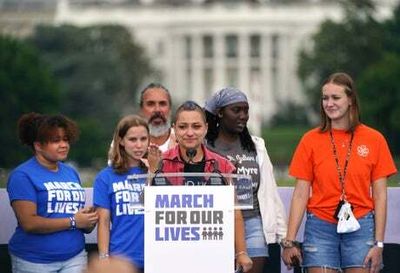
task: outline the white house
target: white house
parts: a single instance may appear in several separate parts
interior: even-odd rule
[[[160,0],[59,0],[54,13],[54,24],[66,23],[81,26],[100,24],[117,24],[125,26],[144,47],[151,61],[158,71],[158,80],[170,89],[177,103],[187,99],[193,99],[202,105],[207,97],[224,86],[234,86],[244,91],[250,99],[250,122],[249,126],[254,134],[259,134],[261,124],[269,121],[273,114],[277,112],[280,106],[288,102],[302,104],[304,99],[301,85],[297,76],[298,56],[300,50],[311,45],[311,35],[317,30],[320,23],[326,19],[341,20],[341,10],[336,1],[318,0],[299,0],[284,4],[276,0]],[[379,0],[379,16],[388,16],[397,0]],[[22,2],[37,2],[49,0],[18,0]]]

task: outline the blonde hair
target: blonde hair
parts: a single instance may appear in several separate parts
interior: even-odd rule
[[[122,118],[118,123],[113,136],[113,143],[111,148],[109,152],[109,160],[110,158],[112,168],[118,173],[123,173],[129,171],[128,156],[124,148],[121,144],[122,140],[128,131],[132,127],[138,127],[143,126],[146,130],[149,137],[149,128],[146,120],[136,115],[129,115]],[[145,163],[140,162],[140,167],[144,169],[148,168],[143,164]]]

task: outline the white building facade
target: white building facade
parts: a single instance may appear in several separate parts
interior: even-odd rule
[[[288,102],[303,104],[304,100],[301,85],[297,76],[298,56],[300,50],[311,46],[311,35],[317,30],[320,23],[326,19],[340,20],[341,13],[340,6],[309,2],[287,5],[262,3],[255,5],[247,2],[229,3],[170,5],[156,5],[149,1],[144,1],[129,5],[110,4],[106,5],[83,5],[61,0],[56,11],[55,20],[57,24],[67,23],[82,26],[98,24],[117,24],[125,26],[144,47],[151,61],[159,73],[158,80],[170,89],[174,100],[178,103],[187,99],[192,99],[202,105],[210,95],[225,86],[236,86],[247,94],[250,101],[250,116],[249,126],[253,134],[259,134],[262,123],[267,123],[280,106]]]

